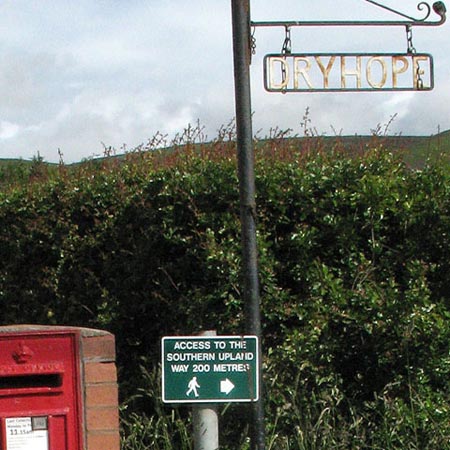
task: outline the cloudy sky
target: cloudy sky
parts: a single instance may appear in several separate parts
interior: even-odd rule
[[[0,9],[0,158],[31,158],[38,153],[48,161],[59,161],[58,148],[67,163],[101,155],[105,146],[131,149],[147,141],[158,132],[172,136],[190,124],[200,122],[211,139],[215,137],[218,129],[234,117],[234,90],[230,0],[1,0]],[[391,133],[430,135],[450,128],[450,22],[438,27],[418,27],[413,29],[414,45],[417,51],[434,55],[435,88],[432,92],[322,93],[267,93],[263,84],[263,59],[266,54],[280,52],[284,38],[284,29],[257,29],[255,34],[257,47],[252,66],[252,99],[254,130],[266,135],[271,127],[290,128],[300,133],[305,110],[309,107],[311,124],[320,134],[365,134],[396,117],[390,128]],[[296,53],[356,52],[373,53],[405,53],[407,46],[405,28],[307,28],[292,30],[292,51]],[[362,0],[251,0],[252,21],[365,19],[402,20]],[[385,0],[384,4],[416,17],[424,17],[417,0]],[[439,20],[433,12],[430,20]]]

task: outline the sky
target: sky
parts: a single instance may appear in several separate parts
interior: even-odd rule
[[[45,161],[70,163],[103,155],[105,148],[111,147],[120,154],[146,143],[158,134],[167,135],[168,140],[189,126],[199,123],[208,139],[214,139],[219,129],[235,117],[231,16],[231,0],[13,0],[1,0],[0,6],[0,158],[31,159],[39,154]],[[434,60],[434,90],[427,92],[376,92],[271,93],[264,89],[264,55],[280,52],[285,37],[283,28],[256,28],[256,49],[251,68],[253,131],[260,136],[269,135],[271,129],[277,128],[301,134],[306,110],[310,126],[320,135],[371,134],[377,127],[392,134],[415,135],[431,135],[450,128],[450,20],[440,27],[413,27],[413,43],[418,53],[431,53]],[[291,29],[292,53],[405,53],[407,48],[405,27],[334,27],[318,28],[304,27]],[[251,0],[251,20],[256,21],[403,20],[363,0]],[[417,0],[386,0],[382,4],[418,18],[424,17]],[[428,20],[440,20],[433,12]]]

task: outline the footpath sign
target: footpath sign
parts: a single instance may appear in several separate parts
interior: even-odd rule
[[[164,403],[206,403],[229,402],[253,402],[258,400],[259,385],[258,370],[258,341],[256,336],[172,336],[162,338],[162,399]]]

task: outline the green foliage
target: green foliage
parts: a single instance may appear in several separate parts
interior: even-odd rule
[[[161,395],[159,378],[161,374],[159,370],[156,370],[151,373],[144,368],[146,367],[141,367],[142,378],[144,383],[141,388],[138,388],[133,400],[139,400],[152,403],[155,412],[150,417],[145,414],[140,414],[128,411],[130,399],[122,404],[121,409],[121,424],[123,437],[122,446],[122,450],[145,450],[149,449],[162,450],[171,449],[190,450],[192,447],[192,441],[190,429],[190,421],[188,417],[182,417],[178,409],[173,409],[168,411],[163,408],[160,401]]]
[[[316,141],[287,141],[280,138],[259,143],[257,155],[258,231],[260,273],[261,277],[268,446],[274,449],[356,448],[361,449],[446,449],[450,440],[450,299],[450,238],[450,176],[444,165],[429,165],[420,170],[410,170],[398,155],[376,144],[365,152],[349,152],[339,146],[328,152]],[[220,335],[244,332],[241,300],[239,199],[234,146],[232,130],[223,129],[218,140],[206,146],[192,129],[187,129],[171,152],[134,152],[122,160],[89,161],[68,170],[63,166],[46,173],[36,160],[33,181],[28,174],[0,194],[0,310],[2,323],[67,324],[103,328],[113,331],[117,340],[125,449],[191,448],[188,411],[161,406],[158,375],[160,337],[173,334],[193,334],[205,329],[216,329]],[[222,429],[224,449],[247,448],[246,408],[234,405],[223,409]]]

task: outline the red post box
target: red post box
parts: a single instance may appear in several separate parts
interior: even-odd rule
[[[111,334],[103,331],[69,327],[21,326],[0,327],[0,450],[120,450],[114,338]]]

